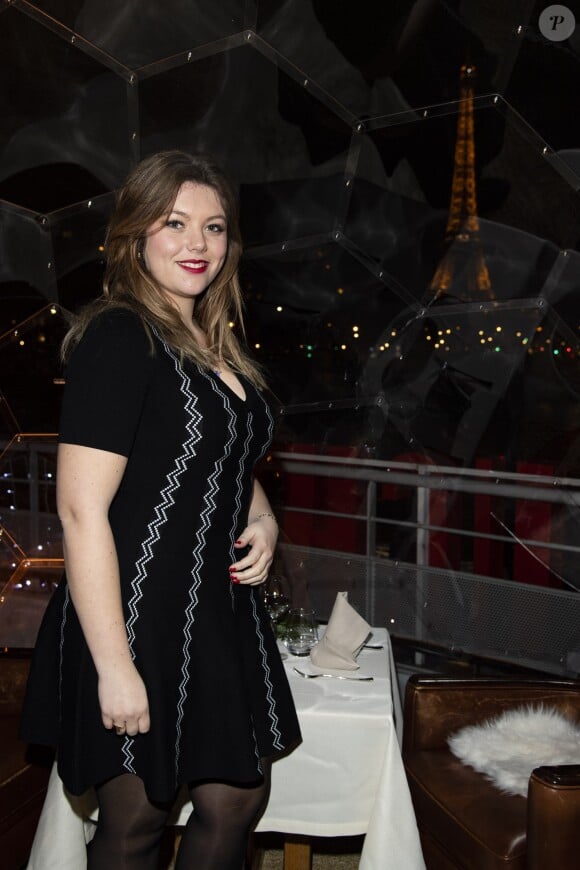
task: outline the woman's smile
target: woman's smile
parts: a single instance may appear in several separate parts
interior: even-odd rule
[[[206,271],[209,266],[208,261],[204,260],[185,260],[181,261],[178,261],[178,263],[185,271],[193,273],[202,273]]]

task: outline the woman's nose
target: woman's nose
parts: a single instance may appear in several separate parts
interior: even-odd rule
[[[206,249],[207,245],[205,236],[202,230],[197,230],[192,228],[189,232],[186,241],[186,246],[189,250],[196,251],[202,251]]]

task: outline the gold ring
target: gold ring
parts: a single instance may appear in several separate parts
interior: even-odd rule
[[[126,727],[125,726],[115,725],[114,727],[117,735],[121,735],[125,733],[126,729]]]

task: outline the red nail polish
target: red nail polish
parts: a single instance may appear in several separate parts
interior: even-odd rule
[[[233,583],[235,584],[239,584],[240,582],[240,581],[235,574],[232,574],[230,578]]]
[[[235,541],[235,544],[240,545],[243,543],[241,539],[239,539]]]

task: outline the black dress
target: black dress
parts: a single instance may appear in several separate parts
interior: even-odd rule
[[[97,675],[64,579],[50,601],[38,636],[24,706],[21,734],[27,741],[57,746],[59,775],[73,795],[118,774],[132,772],[142,778],[150,801],[169,802],[181,784],[202,779],[249,783],[261,778],[260,758],[274,755],[299,741],[299,728],[289,687],[258,587],[231,584],[227,567],[242,557],[233,544],[247,523],[254,465],[270,444],[274,422],[263,395],[244,379],[246,402],[239,398],[216,375],[180,358],[151,328],[148,333],[137,315],[125,309],[112,309],[94,319],[69,361],[59,440],[128,456],[127,467],[108,514],[118,553],[126,629],[133,660],[147,687],[152,727],[146,735],[120,737],[103,727],[97,696]]]

